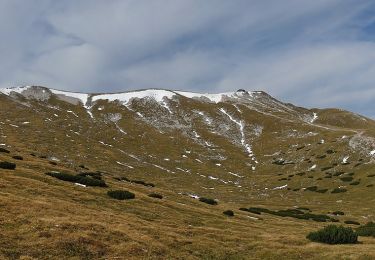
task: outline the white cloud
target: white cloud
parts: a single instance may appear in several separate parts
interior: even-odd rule
[[[375,98],[373,83],[375,79],[375,45],[365,28],[373,26],[374,20],[369,13],[375,6],[371,0],[321,0],[311,1],[289,0],[238,0],[234,1],[218,0],[166,0],[144,1],[140,0],[86,1],[54,1],[50,0],[32,1],[5,0],[0,2],[0,85],[35,84],[77,91],[115,91],[138,88],[159,87],[212,92],[234,90],[239,88],[262,89],[285,100],[308,106],[338,106],[369,114],[373,113],[369,108]]]

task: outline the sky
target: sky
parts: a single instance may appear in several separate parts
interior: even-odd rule
[[[8,87],[22,85],[39,85],[64,90],[80,92],[114,92],[148,88],[158,88],[213,93],[232,91],[242,88],[248,90],[262,90],[283,101],[306,107],[335,107],[342,108],[375,118],[375,1],[369,0],[176,0],[66,0],[62,1],[48,0],[0,0],[0,87]]]

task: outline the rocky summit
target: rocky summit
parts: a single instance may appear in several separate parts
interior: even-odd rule
[[[73,93],[40,86],[0,88],[0,258],[11,259],[271,259],[341,259],[375,259],[375,237],[359,236],[357,244],[333,246],[312,242],[306,238],[309,233],[330,224],[341,225],[355,229],[375,220],[375,120],[340,109],[308,109],[281,102],[264,92],[243,90],[217,94],[206,94],[158,89],[149,89],[118,93]]]

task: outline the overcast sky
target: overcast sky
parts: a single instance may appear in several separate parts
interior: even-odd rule
[[[371,0],[181,0],[123,0],[89,1],[69,0],[60,1],[38,0],[0,0],[0,87],[20,85],[38,85],[80,92],[110,92],[143,88],[162,88],[214,93],[235,90],[242,88],[249,90],[263,90],[284,101],[307,107],[340,107],[375,118],[375,1]]]

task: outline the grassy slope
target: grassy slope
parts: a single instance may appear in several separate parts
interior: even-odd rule
[[[373,219],[374,205],[373,187],[366,187],[375,182],[375,177],[366,177],[375,171],[373,165],[360,161],[365,155],[348,150],[347,141],[340,137],[355,135],[350,125],[339,126],[334,123],[335,131],[296,122],[278,119],[273,116],[261,114],[241,105],[243,114],[239,116],[234,108],[226,104],[220,105],[238,117],[243,116],[246,121],[265,125],[266,129],[260,137],[253,137],[253,148],[259,162],[255,173],[244,163],[249,159],[243,151],[226,139],[211,133],[201,120],[194,119],[192,123],[202,137],[216,144],[215,150],[205,148],[193,142],[180,131],[165,131],[161,133],[155,128],[134,117],[130,110],[103,101],[96,106],[105,105],[105,112],[94,111],[97,122],[92,124],[83,108],[52,99],[50,104],[58,107],[62,110],[46,109],[44,105],[33,102],[31,107],[23,106],[0,95],[1,141],[10,146],[11,154],[0,154],[0,160],[16,161],[9,157],[16,154],[24,156],[24,161],[17,161],[16,171],[0,170],[0,195],[1,217],[0,255],[5,258],[32,257],[40,259],[72,257],[85,258],[104,258],[197,259],[227,259],[276,258],[297,259],[302,256],[316,259],[341,257],[370,259],[375,256],[373,239],[360,238],[361,245],[327,246],[309,242],[304,238],[307,233],[326,224],[317,222],[277,217],[266,214],[260,216],[238,210],[239,207],[258,206],[276,210],[290,208],[294,206],[307,206],[315,213],[326,213],[338,210],[345,211],[345,216],[339,218],[341,222],[348,219],[366,222],[363,216]],[[104,177],[110,188],[84,188],[46,176],[45,171],[54,170],[74,173],[80,171],[79,164],[83,164],[91,169],[105,172]],[[316,185],[330,190],[345,185],[349,192],[337,194],[271,189],[286,184],[293,189]],[[136,194],[136,199],[131,201],[115,201],[106,196],[107,190],[118,188],[130,190]],[[361,180],[359,185],[352,186],[342,182],[338,176],[324,178],[329,171],[355,172],[354,178]],[[128,134],[123,136],[111,122],[102,121],[104,113],[121,113],[123,117],[119,124]],[[213,106],[198,102],[181,104],[202,111],[221,121]],[[221,203],[217,206],[207,205],[179,193],[187,192],[218,199]],[[147,188],[143,186],[115,180],[115,176],[126,176],[132,179],[139,179],[157,184],[155,188]],[[298,162],[294,165],[273,165],[273,156],[266,156],[279,151],[284,152],[283,157]],[[235,182],[239,179],[226,173],[232,170],[244,177],[240,179],[240,185],[227,185],[197,174],[215,177]],[[49,164],[47,159],[30,156],[30,153],[61,158],[57,166]],[[302,132],[315,131],[320,135],[299,137],[294,135],[292,129]],[[165,195],[163,200],[151,199],[147,195],[153,191]],[[224,161],[208,158],[217,153],[224,154],[228,159]],[[229,218],[221,213],[227,209],[235,210],[235,217]],[[349,165],[340,165],[342,157],[347,154],[351,156]],[[318,160],[317,155],[326,154],[327,149],[333,149],[337,152]],[[140,104],[137,111],[154,113]],[[156,164],[176,172],[169,173],[152,165]],[[371,132],[372,128],[366,124],[358,130]],[[314,172],[305,171],[313,164],[319,164]],[[327,171],[320,170],[325,166],[331,166],[336,162],[337,166]],[[192,151],[185,160],[181,156],[188,149]],[[132,165],[133,169],[119,165],[116,161]],[[190,173],[178,171],[175,167],[190,169]],[[73,110],[79,117],[74,116],[66,110]],[[303,171],[307,174],[300,176],[295,174]],[[317,144],[322,139],[326,139],[324,144]],[[137,155],[139,161],[128,155]],[[201,159],[204,163],[199,163],[194,159]],[[31,124],[22,125],[26,120]],[[113,146],[102,145],[99,141]],[[223,166],[216,166],[219,161]]]

